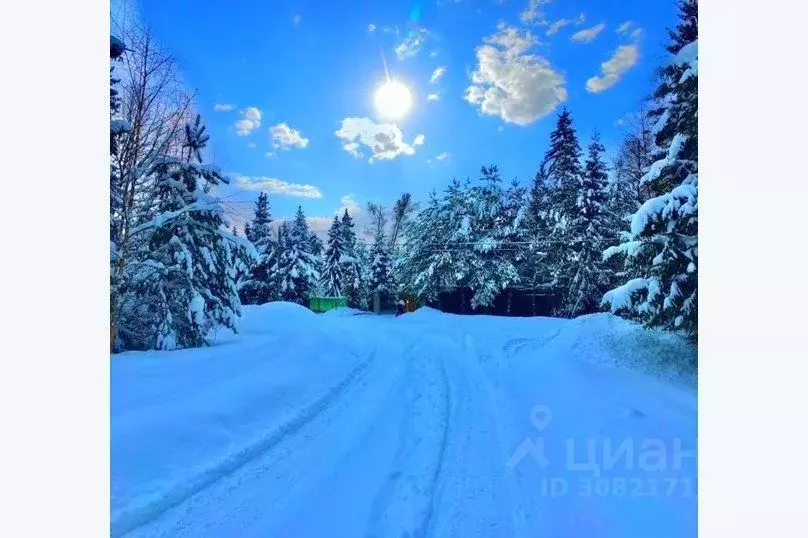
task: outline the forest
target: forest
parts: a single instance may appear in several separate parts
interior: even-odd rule
[[[207,148],[209,137],[202,117],[194,111],[194,94],[183,87],[176,58],[161,47],[146,27],[130,28],[110,38],[110,342],[112,351],[203,347],[212,329],[236,329],[243,305],[282,301],[308,305],[310,297],[344,297],[351,308],[370,310],[376,293],[388,304],[408,296],[423,304],[440,304],[440,294],[459,292],[470,313],[510,309],[512,296],[534,296],[532,313],[570,318],[602,310],[697,339],[698,223],[698,138],[697,1],[682,2],[677,26],[671,30],[655,89],[634,113],[614,159],[608,159],[598,133],[577,133],[572,109],[560,109],[544,155],[536,155],[536,175],[528,182],[503,182],[502,174],[508,163],[485,163],[472,179],[448,181],[446,188],[418,202],[405,192],[390,208],[374,202],[367,206],[367,228],[359,231],[350,212],[335,216],[324,241],[310,230],[302,206],[293,219],[273,222],[269,195],[260,193],[252,219],[240,230],[231,224],[214,188],[230,180],[211,160]],[[536,297],[554,297],[551,310],[536,309]]]

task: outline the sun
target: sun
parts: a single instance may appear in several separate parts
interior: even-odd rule
[[[409,89],[403,84],[395,80],[389,79],[378,87],[374,96],[374,103],[377,110],[380,115],[386,118],[395,120],[404,117],[409,110],[412,104],[412,98]]]

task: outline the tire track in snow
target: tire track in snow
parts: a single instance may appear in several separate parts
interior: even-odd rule
[[[519,537],[525,535],[524,511],[521,505],[518,485],[507,466],[507,450],[497,402],[490,383],[479,362],[481,356],[490,357],[477,349],[470,334],[465,332],[461,345],[453,341],[456,352],[448,355],[445,366],[452,400],[457,404],[451,414],[453,422],[449,428],[455,433],[449,440],[444,456],[446,464],[432,502],[435,513],[434,522],[429,529],[428,536],[500,536]]]
[[[433,513],[433,496],[442,468],[449,431],[451,404],[448,381],[443,361],[434,355],[428,358],[414,357],[408,364],[408,383],[405,390],[407,412],[399,430],[399,445],[392,469],[384,486],[379,490],[374,498],[367,536],[372,537],[426,537]],[[413,347],[416,352],[420,346]]]
[[[123,509],[112,515],[111,526],[111,536],[118,536],[128,533],[152,521],[168,510],[179,505],[192,496],[210,486],[221,479],[237,471],[252,460],[270,450],[287,436],[294,434],[328,408],[352,385],[362,377],[375,357],[375,350],[368,359],[358,365],[341,381],[332,387],[320,398],[280,425],[266,433],[255,441],[204,469],[193,477],[172,486],[148,500]]]

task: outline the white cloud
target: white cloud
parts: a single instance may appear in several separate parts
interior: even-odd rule
[[[434,84],[437,83],[444,74],[446,70],[446,66],[440,66],[434,70],[430,78],[430,83]]]
[[[544,12],[541,9],[542,6],[549,4],[551,0],[529,0],[528,4],[524,10],[520,14],[520,18],[523,23],[546,24]]]
[[[309,139],[303,137],[299,131],[292,128],[285,123],[281,123],[270,127],[269,131],[271,140],[274,148],[284,150],[295,147],[300,148],[306,148],[309,144]]]
[[[478,64],[471,76],[473,84],[465,89],[464,99],[473,105],[478,105],[482,114],[500,117],[507,122],[526,126],[549,114],[561,103],[567,99],[564,77],[553,69],[549,62],[540,56],[526,52],[538,42],[529,31],[523,31],[500,23],[497,33],[484,39],[485,43],[476,49]]]
[[[626,21],[622,23],[621,23],[616,30],[617,33],[623,35],[628,34],[628,33],[634,25],[633,21]]]
[[[428,101],[435,101],[439,100],[439,94],[437,93],[432,93],[427,96]]]
[[[217,111],[230,111],[234,109],[236,105],[232,104],[215,104],[214,106],[214,110]]]
[[[335,216],[342,217],[346,209],[354,221],[354,226],[357,234],[360,238],[364,233],[365,226],[364,225],[365,214],[358,203],[354,198],[354,194],[349,194],[341,197],[340,202],[341,205],[334,211],[334,215],[330,216],[317,216],[307,217],[307,222],[311,231],[318,234],[324,241],[327,237],[327,234],[333,222]]]
[[[327,234],[333,222],[333,217],[320,217],[316,216],[314,217],[306,217],[306,221],[310,231],[315,234],[323,240],[327,240]],[[289,219],[291,222],[293,219]]]
[[[294,26],[298,26],[301,21],[301,15],[299,14],[295,14],[293,18],[293,24]]]
[[[624,36],[630,36],[634,41],[639,40],[643,35],[645,31],[641,28],[637,27],[633,21],[626,21],[621,23],[616,30],[616,34],[617,33]]]
[[[341,205],[335,212],[335,214],[340,216],[344,214],[345,210],[353,217],[357,216],[362,212],[361,208],[354,198],[354,194],[349,194],[341,197],[340,201]]]
[[[433,51],[430,52],[429,56],[432,57],[437,57],[438,53],[438,52],[433,50]]]
[[[421,134],[420,134],[415,137],[415,138],[412,145],[415,146],[419,146],[424,144],[425,139],[425,135]]]
[[[589,43],[595,40],[598,36],[606,27],[605,23],[600,23],[592,27],[579,31],[572,35],[571,39],[576,42],[583,43]]]
[[[623,73],[632,67],[637,63],[639,56],[639,47],[635,44],[630,45],[622,45],[617,48],[610,59],[601,64],[601,68],[602,76],[594,76],[589,79],[586,84],[587,91],[594,93],[599,93],[615,85],[620,79]]]
[[[561,19],[552,23],[549,28],[546,32],[546,36],[550,36],[555,34],[563,27],[573,23],[574,21],[570,19]]]
[[[256,144],[254,142],[250,142],[246,144],[246,147],[252,149],[256,147]]]
[[[260,127],[261,111],[255,107],[248,107],[241,111],[242,119],[237,121],[234,126],[235,126],[237,135],[242,136],[247,136],[256,128]]]
[[[358,150],[360,144],[356,142],[351,142],[343,145],[343,149],[352,155],[357,158],[362,158],[362,154]]]
[[[546,32],[546,35],[549,36],[556,34],[560,29],[568,25],[573,24],[577,26],[585,22],[585,14],[581,12],[577,19],[568,19],[564,18],[556,21],[551,24],[549,28]]]
[[[376,28],[375,24],[371,24],[368,24],[367,31],[371,33],[375,32]]]
[[[424,28],[417,28],[408,32],[404,40],[400,44],[396,46],[395,50],[397,57],[401,60],[415,56],[419,52],[430,33]]]
[[[415,153],[414,147],[404,142],[402,132],[396,124],[376,123],[369,118],[348,117],[343,119],[340,128],[334,133],[343,141],[343,149],[356,157],[364,157],[360,150],[361,145],[371,149],[371,156],[368,162],[372,163],[376,160],[391,160],[402,154],[411,155]]]
[[[238,174],[231,174],[235,181],[235,185],[245,190],[252,191],[266,191],[273,194],[305,198],[322,198],[322,193],[316,186],[301,184],[290,183],[276,178],[262,176],[258,177],[245,176]]]
[[[437,161],[443,160],[449,157],[451,155],[447,152],[443,152],[441,153],[435,157]]]
[[[499,127],[498,125],[497,131],[499,132],[503,132],[504,130],[504,126],[500,125]]]
[[[266,152],[264,156],[267,158],[271,158],[275,156],[276,154],[272,152]]]

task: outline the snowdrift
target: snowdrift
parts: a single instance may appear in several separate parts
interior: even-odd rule
[[[569,320],[563,325],[553,343],[555,347],[564,349],[577,358],[611,366],[624,367],[682,384],[695,387],[697,378],[697,348],[682,336],[661,330],[645,328],[639,324],[608,313],[596,313]]]
[[[371,313],[366,311],[354,308],[346,307],[338,307],[327,311],[322,314],[322,316],[331,317],[349,317],[359,315],[370,315]]]

